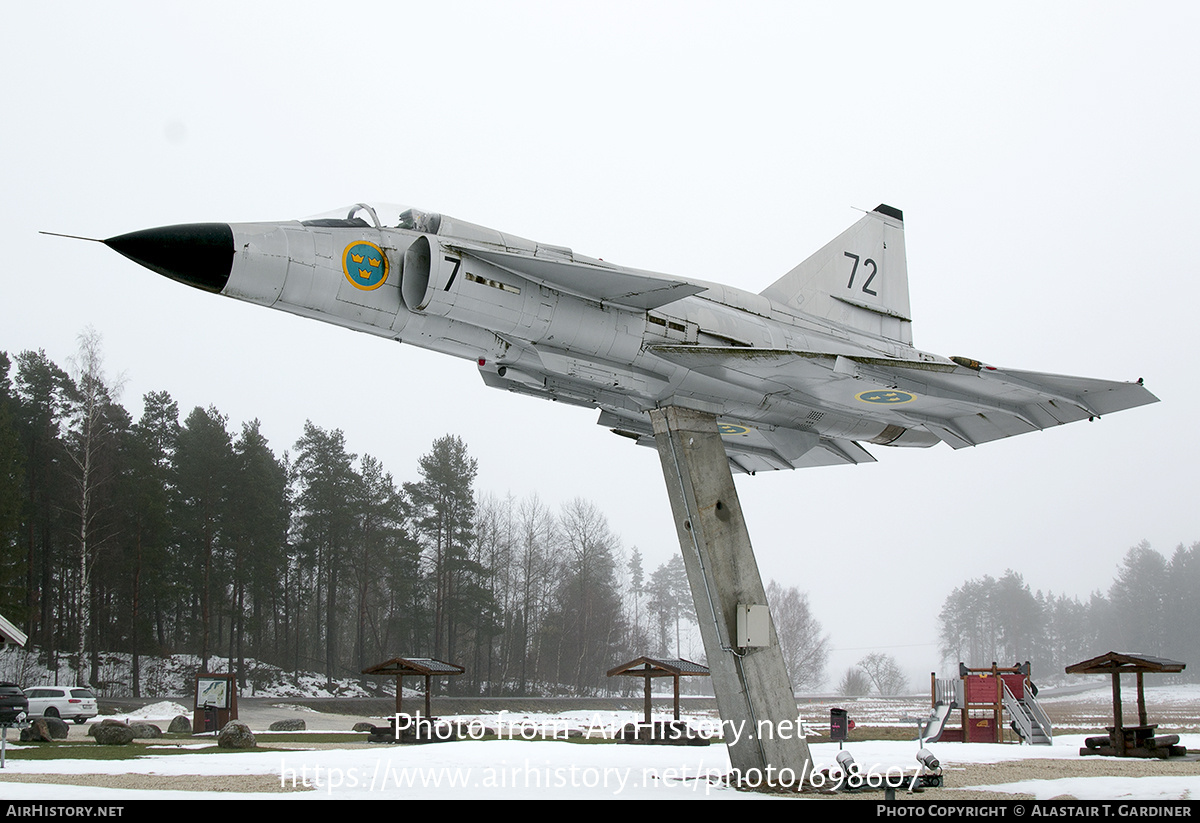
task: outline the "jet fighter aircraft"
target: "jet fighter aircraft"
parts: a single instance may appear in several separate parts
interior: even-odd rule
[[[933,355],[913,348],[902,211],[882,204],[759,294],[717,284],[624,267],[429,211],[403,209],[391,220],[369,204],[357,204],[332,216],[295,222],[179,225],[132,232],[102,242],[152,271],[197,288],[471,360],[490,387],[601,410],[598,423],[645,445],[654,445],[648,409],[680,405],[716,415],[732,469],[745,472],[874,461],[864,445],[927,447],[943,441],[956,449],[1155,402],[1141,382],[1116,382],[997,368],[972,359]]]

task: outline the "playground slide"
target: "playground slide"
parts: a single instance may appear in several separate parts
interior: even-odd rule
[[[935,742],[939,739],[952,709],[951,705],[947,703],[939,703],[934,706],[928,719],[921,728],[920,736],[926,743]]]

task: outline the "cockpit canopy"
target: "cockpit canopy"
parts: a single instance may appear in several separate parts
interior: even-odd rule
[[[573,259],[570,248],[544,244],[449,216],[402,205],[383,203],[358,203],[351,206],[336,209],[301,220],[303,226],[317,228],[373,229],[379,231],[395,229],[452,238],[514,251],[545,254],[564,259]]]
[[[313,227],[348,228],[396,228],[433,234],[438,233],[442,215],[398,204],[380,203],[371,204],[357,203],[352,206],[335,209],[301,220],[302,225]]]

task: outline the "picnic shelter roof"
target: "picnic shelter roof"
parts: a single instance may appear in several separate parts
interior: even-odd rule
[[[1105,654],[1066,667],[1066,673],[1077,674],[1162,673],[1179,673],[1187,666],[1182,662],[1140,654],[1110,651]]]
[[[431,658],[406,658],[398,657],[364,669],[363,674],[408,676],[457,675],[465,673],[465,668],[451,663]]]
[[[627,675],[634,676],[710,676],[709,669],[705,666],[685,659],[671,658],[653,658],[644,656],[616,667],[607,672],[607,676]]]

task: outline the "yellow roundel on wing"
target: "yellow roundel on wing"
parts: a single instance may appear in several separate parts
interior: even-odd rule
[[[858,393],[856,397],[859,401],[875,405],[898,405],[910,402],[916,399],[916,395],[904,391],[884,389],[874,389]]]
[[[349,282],[357,288],[364,290],[374,290],[384,284],[388,275],[388,264],[387,257],[377,245],[366,241],[357,241],[345,247],[342,259],[343,272]]]
[[[748,433],[750,429],[748,427],[735,424],[721,423],[718,426],[719,434],[723,436],[730,436],[743,435]]]

